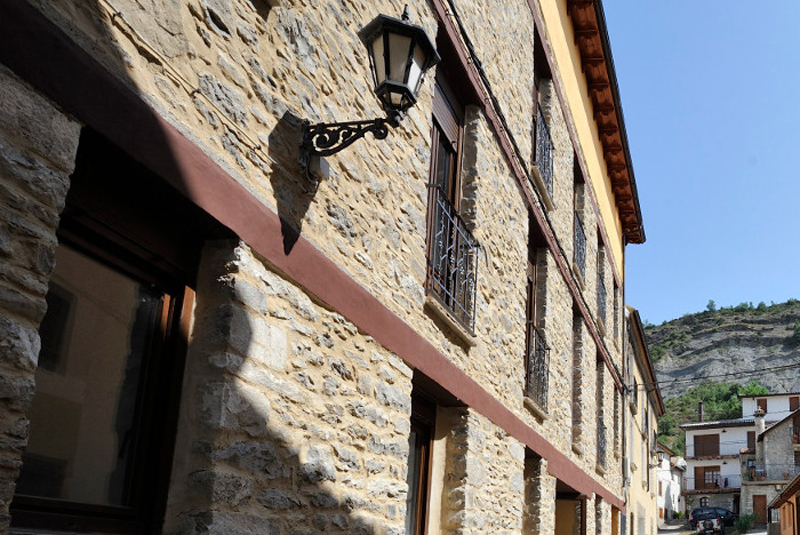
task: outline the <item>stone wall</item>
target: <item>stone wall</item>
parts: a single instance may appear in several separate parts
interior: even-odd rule
[[[208,245],[200,270],[196,316],[191,343],[177,449],[186,453],[176,458],[165,531],[169,533],[275,533],[302,532],[395,534],[403,531],[411,399],[411,369],[372,341],[339,315],[320,307],[299,289],[264,266],[245,245],[225,241]]]
[[[465,127],[473,152],[465,151],[464,180],[469,185],[467,215],[481,246],[475,346],[468,350],[446,333],[425,307],[425,221],[429,162],[431,78],[426,82],[418,103],[401,126],[382,142],[360,141],[345,152],[330,158],[331,176],[312,192],[297,168],[300,118],[331,121],[381,115],[375,98],[359,98],[370,93],[366,54],[354,33],[377,12],[393,13],[396,8],[387,2],[371,3],[340,1],[312,7],[303,2],[284,1],[273,7],[251,0],[151,0],[150,7],[128,0],[113,3],[118,14],[103,0],[75,4],[41,5],[43,11],[101,61],[268,206],[409,324],[498,399],[525,419],[521,398],[525,298],[524,264],[528,212],[507,162],[483,113],[473,109]],[[533,111],[530,87],[532,76],[532,16],[526,3],[508,0],[506,9],[492,10],[490,25],[484,12],[466,1],[456,7],[485,71],[523,156],[529,153]],[[572,262],[573,149],[558,93],[548,88],[548,124],[554,141],[555,207],[547,217],[567,266]],[[553,266],[547,334],[557,363],[570,358],[572,298],[562,274]],[[597,212],[587,204],[583,218],[587,232],[587,278],[582,296],[593,313],[597,311]],[[554,399],[553,423],[540,431],[560,434],[568,447],[568,430],[557,422],[569,417],[569,400]],[[412,8],[414,20],[434,35],[436,22],[425,3]],[[570,377],[554,367],[552,392],[569,392]],[[485,34],[498,26],[514,30],[501,39]],[[148,9],[165,13],[154,21],[142,15]],[[621,361],[621,352],[606,342],[614,361]],[[294,242],[287,230],[284,247],[289,252]],[[511,38],[517,47],[513,56],[505,44]],[[503,69],[515,72],[513,84]],[[612,288],[608,269],[605,287]]]
[[[40,345],[38,327],[46,309],[45,297],[49,277],[55,264],[56,229],[69,185],[69,175],[73,169],[80,126],[76,121],[65,114],[19,79],[4,66],[0,65],[0,150],[0,305],[0,531],[4,531],[9,523],[8,508],[14,492],[14,483],[21,465],[21,454],[27,443],[29,425],[25,415],[34,394],[34,376]]]
[[[759,445],[763,450],[765,468],[767,472],[767,479],[785,481],[793,477],[796,472],[795,461],[795,452],[792,433],[794,423],[792,419],[788,419],[770,428],[768,432],[763,434]]]
[[[463,167],[464,217],[480,243],[475,338],[466,343],[425,306],[427,182],[430,164],[432,77],[427,79],[417,105],[384,142],[368,138],[330,159],[331,175],[314,189],[298,168],[300,120],[341,121],[382,115],[371,93],[366,54],[355,32],[379,12],[396,14],[396,4],[345,0],[330,2],[238,0],[131,0],[52,3],[30,0],[79,45],[284,221],[283,250],[290,255],[299,233],[488,393],[590,476],[621,497],[621,460],[609,452],[606,471],[596,471],[597,403],[611,433],[614,399],[610,369],[598,383],[595,362],[602,348],[621,364],[620,343],[597,331],[597,277],[602,275],[611,296],[611,269],[598,270],[597,211],[587,194],[581,207],[587,238],[587,277],[579,282],[572,273],[574,148],[554,77],[541,91],[555,148],[553,208],[543,217],[556,242],[542,257],[544,306],[540,320],[550,348],[549,399],[545,417],[526,409],[523,399],[526,341],[526,265],[530,210],[547,211],[536,199],[530,208],[481,101],[467,107]],[[392,535],[403,532],[412,373],[409,365],[240,242],[214,242],[207,246],[198,276],[197,295],[165,530],[169,533],[282,533],[349,532]],[[2,83],[17,105],[2,114],[2,164],[8,236],[0,234],[3,262],[2,321],[9,347],[3,386],[9,392],[3,423],[9,457],[5,482],[8,499],[25,439],[24,408],[32,393],[32,377],[57,224],[73,163],[79,126],[4,71]],[[441,525],[450,532],[548,533],[554,529],[555,478],[515,439],[473,407],[456,410],[446,443],[452,455],[443,492]],[[488,13],[479,4],[454,2],[529,172],[531,164],[533,19],[528,2],[508,0]],[[610,526],[610,505],[593,496],[585,503],[590,533]],[[413,4],[412,18],[434,36],[437,22],[428,2]],[[573,321],[576,301],[585,302],[589,311],[576,332]],[[549,500],[536,507],[524,503],[525,494]]]

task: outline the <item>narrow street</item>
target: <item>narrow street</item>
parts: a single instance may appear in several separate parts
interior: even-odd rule
[[[658,530],[658,535],[695,535],[696,531],[689,528],[688,523],[684,520],[671,520],[663,527]],[[763,527],[755,527],[747,531],[747,535],[767,535],[767,530]],[[735,527],[727,527],[725,533],[727,535],[739,535],[739,533]]]

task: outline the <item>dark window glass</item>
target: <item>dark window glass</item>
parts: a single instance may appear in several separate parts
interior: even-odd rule
[[[704,488],[707,489],[712,488],[716,488],[721,486],[720,475],[720,471],[719,467],[706,467],[704,470]]]
[[[162,293],[108,267],[65,245],[58,248],[51,295],[47,301],[56,305],[48,310],[41,332],[43,347],[47,347],[45,363],[36,372],[37,392],[28,414],[31,422],[30,437],[16,491],[18,495],[37,496],[90,504],[120,506],[135,505],[131,489],[139,427],[142,384],[164,298]]]

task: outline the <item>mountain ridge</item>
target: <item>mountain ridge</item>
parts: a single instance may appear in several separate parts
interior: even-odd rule
[[[688,314],[660,325],[645,325],[645,332],[657,379],[664,399],[680,396],[690,388],[709,382],[732,382],[744,385],[754,380],[767,387],[770,393],[791,392],[800,391],[800,300],[790,299],[784,303],[770,305],[745,303],[732,307],[715,308],[712,301],[706,311]]]

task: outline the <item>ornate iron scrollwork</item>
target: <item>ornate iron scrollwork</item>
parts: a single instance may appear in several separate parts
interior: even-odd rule
[[[377,139],[385,139],[388,135],[389,119],[379,118],[373,120],[336,123],[329,123],[311,124],[306,120],[303,124],[302,152],[307,156],[329,156],[347,147],[370,132]]]

